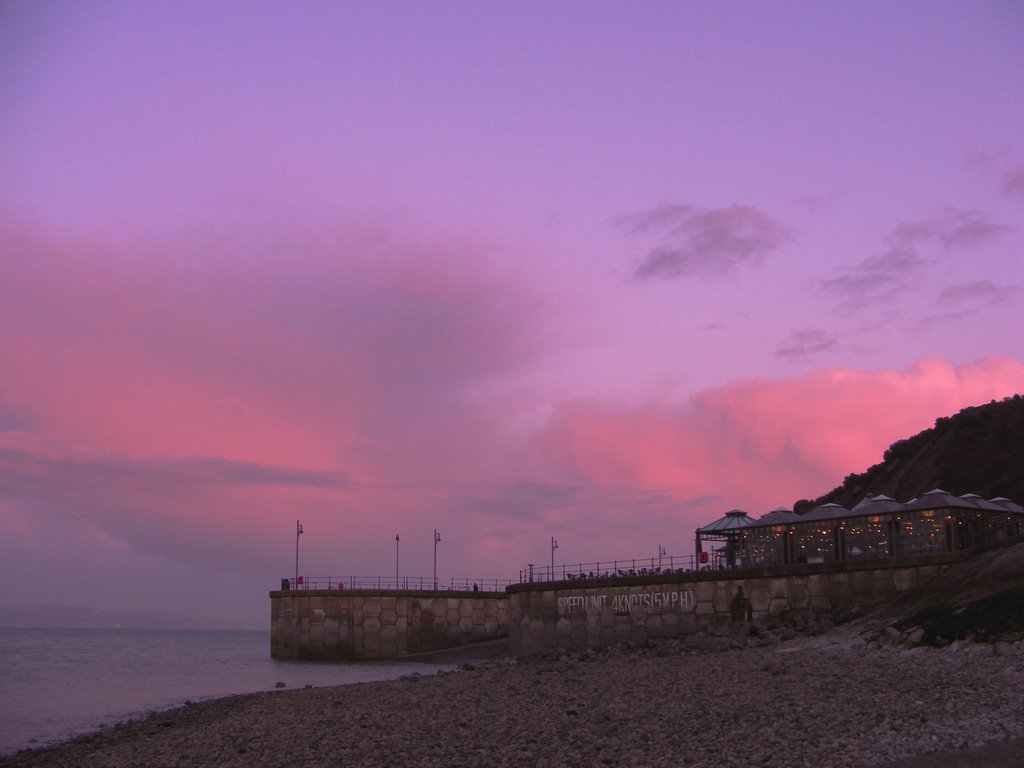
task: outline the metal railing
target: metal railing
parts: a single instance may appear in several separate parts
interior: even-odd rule
[[[502,591],[514,582],[510,580],[458,578],[452,577],[446,581],[439,579],[435,581],[432,577],[411,577],[351,576],[342,577],[330,576],[300,576],[281,579],[281,590],[339,590],[352,589],[375,590],[460,591]]]
[[[674,556],[665,555],[661,557],[640,558],[573,564],[564,564],[552,566],[529,565],[520,571],[519,582],[526,583],[552,581],[568,581],[586,579],[626,578],[630,577],[692,572],[697,569],[694,555]]]

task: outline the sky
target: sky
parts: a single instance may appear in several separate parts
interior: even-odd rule
[[[964,408],[1024,391],[1024,6],[1017,2],[427,2],[0,2],[0,606],[57,605],[178,612],[263,628],[269,619],[268,591],[296,572],[296,520],[302,520],[298,572],[310,576],[432,576],[436,529],[438,579],[515,579],[527,563],[555,564],[692,554],[694,529],[737,507],[754,516],[822,494],[880,460],[885,448]]]

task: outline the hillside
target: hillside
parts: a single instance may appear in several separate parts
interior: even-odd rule
[[[849,475],[840,486],[818,499],[798,501],[793,509],[800,513],[823,503],[835,503],[851,508],[869,494],[884,494],[900,501],[907,501],[935,488],[940,488],[956,495],[975,493],[987,498],[1002,496],[1021,503],[1024,497],[1024,399],[1018,394],[1001,401],[963,409],[956,415],[937,419],[935,426],[907,439],[898,441],[883,453],[883,461],[862,473]]]

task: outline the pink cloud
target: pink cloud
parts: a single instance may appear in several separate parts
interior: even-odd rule
[[[1024,165],[1020,165],[1006,171],[1003,177],[1003,192],[1006,197],[1015,197],[1024,199]]]
[[[780,247],[790,236],[786,227],[753,206],[734,204],[727,208],[701,211],[689,204],[672,204],[618,217],[614,222],[630,235],[641,235],[652,232],[660,234],[664,240],[640,259],[633,273],[634,279],[641,281],[653,278],[718,277],[731,273],[744,263],[757,263],[764,256]]]
[[[512,577],[528,562],[546,563],[550,535],[560,539],[559,561],[653,555],[661,543],[673,554],[688,553],[693,529],[737,505],[755,514],[831,489],[844,475],[878,461],[886,447],[962,407],[1024,390],[1024,366],[1009,358],[989,358],[964,367],[927,359],[904,371],[829,369],[781,380],[744,380],[700,392],[684,403],[548,402],[542,392],[508,394],[506,382],[546,366],[548,318],[537,294],[485,264],[485,252],[436,233],[415,237],[319,237],[292,260],[239,261],[198,236],[189,246],[54,240],[8,220],[1,228],[0,298],[0,512],[8,516],[0,559],[8,569],[37,560],[59,564],[68,550],[82,553],[59,576],[89,584],[91,563],[109,577],[115,560],[132,570],[143,560],[168,579],[240,579],[248,593],[261,591],[294,569],[294,520],[302,519],[308,533],[301,540],[303,573],[371,575],[392,573],[395,535],[400,533],[403,574],[431,573],[433,528],[442,530],[441,575]],[[519,403],[555,414],[531,436],[517,419]],[[121,596],[144,602],[127,579]],[[271,237],[265,248],[286,247]]]
[[[327,572],[346,559],[329,542],[344,541],[346,552],[367,552],[345,566],[357,572],[379,572],[370,544],[378,535],[375,524],[409,531],[417,516],[427,515],[453,532],[460,521],[451,511],[460,482],[509,467],[502,412],[493,412],[478,392],[543,353],[537,330],[542,315],[515,283],[487,272],[473,246],[434,234],[415,239],[345,237],[257,269],[226,256],[206,261],[217,239],[193,241],[202,254],[197,263],[189,247],[50,239],[8,220],[0,230],[0,305],[0,496],[31,500],[38,514],[52,520],[75,514],[84,527],[155,555],[220,569],[264,570],[296,515],[310,522],[306,548]],[[422,555],[412,572],[424,572]]]
[[[700,393],[683,404],[628,408],[580,402],[563,408],[536,441],[541,460],[581,482],[610,487],[663,489],[679,501],[712,496],[719,499],[719,513],[736,505],[754,514],[826,492],[839,483],[846,474],[860,471],[881,460],[882,451],[893,442],[931,426],[937,417],[954,413],[961,408],[1024,391],[1024,365],[1014,359],[993,357],[957,367],[938,359],[924,359],[904,371],[883,370],[864,372],[836,367],[788,379],[739,381]],[[699,524],[706,511],[689,514],[690,522]]]
[[[897,249],[907,249],[922,243],[937,242],[947,251],[956,248],[972,249],[997,239],[1011,231],[1011,227],[993,221],[985,214],[976,210],[964,210],[948,207],[946,210],[929,218],[905,222],[894,229],[890,236],[891,241]]]
[[[528,312],[520,289],[446,253],[444,241],[414,243],[379,237],[368,245],[354,237],[287,262],[254,268],[225,257],[195,265],[186,248],[49,242],[23,227],[8,226],[0,233],[2,250],[18,256],[0,262],[0,348],[7,368],[0,390],[9,408],[36,417],[35,438],[53,438],[88,451],[136,458],[212,456],[251,462],[352,470],[372,475],[379,464],[404,467],[410,478],[480,456],[467,437],[492,417],[472,403],[475,389],[519,366],[538,353],[537,309]],[[441,441],[424,462],[422,451],[405,449],[429,438],[442,422],[448,435],[466,438]],[[466,251],[460,243],[449,252]]]

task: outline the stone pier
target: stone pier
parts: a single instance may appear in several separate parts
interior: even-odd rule
[[[652,575],[613,579],[522,584],[509,587],[509,632],[511,653],[521,655],[604,647],[624,642],[644,643],[652,639],[678,637],[698,630],[701,625],[738,620],[758,620],[789,611],[830,611],[856,605],[867,605],[884,597],[912,589],[965,557],[961,552],[922,557],[742,570]]]
[[[412,654],[454,647],[478,641],[508,636],[508,595],[504,592],[336,590],[271,591],[271,654],[273,658],[315,660],[349,660],[399,658]]]

